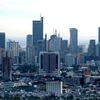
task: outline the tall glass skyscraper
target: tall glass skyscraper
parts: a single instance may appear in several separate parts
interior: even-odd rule
[[[28,45],[32,46],[33,44],[33,36],[34,35],[28,34],[26,38],[26,46],[30,46]]]
[[[90,41],[88,49],[88,55],[91,56],[95,56],[96,54],[96,49],[95,40],[93,39],[91,40]]]
[[[0,32],[0,48],[5,48],[5,33],[4,32]]]
[[[100,26],[98,29],[98,43],[100,43]]]
[[[73,54],[77,53],[78,41],[78,30],[75,28],[71,28],[70,31],[70,53],[74,53]]]
[[[37,41],[39,40],[43,40],[43,17],[41,17],[41,20],[39,20],[33,21],[33,46],[37,46]]]

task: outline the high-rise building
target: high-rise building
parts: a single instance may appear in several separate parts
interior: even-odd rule
[[[62,52],[66,50],[68,50],[68,40],[62,40],[61,43],[61,50]]]
[[[84,53],[78,53],[77,56],[77,65],[84,64],[85,63],[84,58]]]
[[[31,45],[32,47],[33,43],[33,35],[29,34],[27,36],[26,42],[26,46],[27,46]]]
[[[9,39],[9,42],[7,42],[7,50],[12,50],[13,52],[13,56],[19,56],[19,42],[11,41]]]
[[[57,30],[54,35],[51,35],[51,40],[53,40],[55,45],[55,51],[60,51],[61,49],[61,37],[58,35],[57,37],[56,33],[57,35]]]
[[[9,39],[9,42],[7,42],[7,50],[8,50],[12,51],[13,61],[16,65],[18,63],[19,51],[19,42],[11,41]]]
[[[65,55],[65,63],[67,67],[69,67],[75,64],[75,58],[73,54],[69,53]]]
[[[98,29],[98,43],[100,43],[100,26]]]
[[[86,48],[85,45],[79,45],[78,48],[78,52],[76,53],[85,53],[86,52]]]
[[[26,59],[28,64],[33,64],[33,46],[27,46],[26,49]]]
[[[11,78],[11,62],[9,57],[4,57],[2,61],[3,65],[2,63],[2,78],[5,80],[10,80]]]
[[[37,41],[39,40],[43,40],[43,17],[41,17],[41,20],[33,21],[33,46],[37,46]]]
[[[5,48],[5,33],[4,32],[0,32],[0,48]]]
[[[51,39],[49,39],[48,44],[48,51],[53,51],[51,52],[55,51],[55,41]]]
[[[100,44],[99,42],[96,46],[96,56],[100,56]]]
[[[2,61],[3,57],[7,56],[6,55],[6,50],[2,48],[0,48],[0,67],[2,65]]]
[[[44,42],[46,41],[42,40],[38,40],[37,43],[38,55],[39,57],[39,53],[42,51],[46,51],[43,49],[45,49],[44,45],[45,47],[45,43]]]
[[[100,56],[100,26],[98,29],[98,43],[96,47],[96,55],[99,56]]]
[[[33,62],[33,35],[28,34],[26,40],[26,60],[28,64],[32,64]]]
[[[17,63],[21,64],[24,64],[26,61],[26,51],[22,48],[20,48],[19,51],[19,62]]]
[[[77,53],[78,43],[78,30],[75,28],[71,28],[70,31],[70,53],[74,54]]]
[[[95,56],[96,54],[96,49],[95,40],[90,40],[90,42],[88,50],[88,55],[91,56]]]
[[[60,76],[60,57],[59,52],[40,52],[39,61],[39,75],[47,75],[56,76]]]

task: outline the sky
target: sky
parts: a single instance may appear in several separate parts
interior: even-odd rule
[[[26,40],[26,35],[28,34],[32,34],[32,21],[35,20],[40,20],[40,13],[44,18],[44,35],[45,33],[48,35],[48,39],[53,33],[54,28],[55,29],[59,32],[61,37],[63,37],[63,39],[69,39],[70,34],[69,31],[70,28],[77,28],[78,30],[78,36],[79,44],[88,44],[90,39],[94,39],[98,40],[98,28],[100,25],[100,0],[0,0],[0,32],[5,32],[8,40],[10,37],[10,39],[18,41],[22,44],[20,45],[24,45]]]

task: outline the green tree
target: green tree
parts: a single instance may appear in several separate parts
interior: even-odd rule
[[[57,96],[54,95],[56,94],[52,94],[50,95],[45,97],[41,100],[59,100],[59,97]]]
[[[74,98],[74,96],[73,95],[69,95],[67,98],[67,100],[73,100]]]
[[[18,94],[16,94],[13,98],[13,100],[22,100],[21,96]]]
[[[67,97],[64,95],[63,95],[60,97],[64,100],[67,100]]]
[[[76,100],[81,100],[78,98],[76,98]]]

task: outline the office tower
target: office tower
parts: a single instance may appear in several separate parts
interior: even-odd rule
[[[39,57],[39,53],[42,51],[46,51],[43,49],[45,49],[44,45],[45,47],[45,43],[44,42],[46,41],[42,40],[38,40],[37,43],[38,55]]]
[[[69,53],[65,55],[65,63],[67,67],[69,67],[75,64],[75,58],[73,54]]]
[[[55,41],[51,39],[49,39],[48,44],[48,51],[52,52],[55,51]]]
[[[100,44],[99,42],[96,46],[96,56],[100,56]]]
[[[33,64],[33,35],[28,34],[26,40],[26,60],[28,64]]]
[[[59,52],[40,52],[39,59],[39,75],[47,75],[56,76],[60,76],[60,57]]]
[[[2,65],[2,61],[3,57],[7,56],[6,55],[6,50],[2,48],[0,48],[0,67]]]
[[[33,43],[33,35],[28,34],[27,37],[26,42],[26,46],[27,46],[31,45],[32,47]]]
[[[85,45],[79,45],[78,48],[78,53],[85,53],[86,52],[86,48]]]
[[[26,49],[26,59],[28,64],[33,64],[33,46],[27,46]]]
[[[70,53],[75,54],[77,53],[78,43],[78,30],[75,28],[71,28],[70,31],[70,46],[69,50],[70,48]]]
[[[37,59],[38,62],[38,49],[37,48],[33,46],[33,61],[34,63]]]
[[[62,40],[61,43],[61,50],[62,52],[66,50],[68,50],[68,40]]]
[[[4,32],[0,32],[0,48],[5,48],[5,33]]]
[[[65,63],[65,55],[69,52],[67,50],[63,50],[65,51],[61,52],[61,62],[64,63]]]
[[[33,21],[33,46],[37,46],[37,41],[39,40],[43,40],[43,17],[41,17],[41,20]]]
[[[58,35],[57,37],[56,33],[57,35],[57,30],[54,35],[51,35],[51,40],[53,40],[55,45],[55,51],[60,51],[61,49],[61,38],[59,34]]]
[[[13,52],[13,56],[19,56],[19,42],[11,41],[9,39],[9,42],[7,42],[7,50],[12,50]]]
[[[98,44],[96,46],[96,55],[99,56],[100,56],[100,26],[98,29]]]
[[[19,62],[17,63],[21,64],[24,64],[26,61],[26,51],[22,48],[20,48],[19,51]]]
[[[100,43],[100,26],[98,29],[98,43]]]
[[[77,56],[77,65],[84,64],[85,63],[84,58],[84,53],[78,53]]]
[[[95,56],[96,54],[96,49],[95,40],[90,40],[89,46],[88,49],[88,55],[91,56]]]
[[[10,60],[12,60],[8,57],[4,57],[2,61],[3,65],[2,63],[2,78],[5,80],[11,80],[11,64]]]
[[[52,81],[47,81],[46,84],[46,92],[50,92],[60,94],[62,94],[62,88],[63,86],[62,81],[56,80],[50,80]]]
[[[7,43],[7,50],[11,50],[12,51],[13,61],[15,64],[18,64],[19,51],[19,47],[20,47],[18,42],[8,40],[10,41],[8,42]]]

